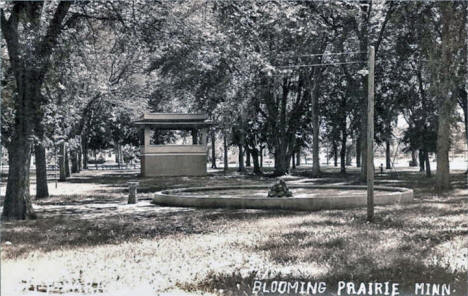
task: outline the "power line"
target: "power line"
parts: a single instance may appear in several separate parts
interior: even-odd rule
[[[314,54],[306,55],[300,55],[288,56],[284,56],[285,58],[292,57],[308,57],[321,56],[325,56],[342,55],[350,55],[359,54],[368,53],[366,52],[359,51],[357,52],[349,52],[331,53]]]
[[[339,65],[352,64],[367,63],[367,61],[356,61],[352,62],[348,62],[330,63],[323,63],[304,65],[292,65],[276,66],[277,68],[281,68],[285,69],[290,68],[297,68],[323,66],[330,66]]]

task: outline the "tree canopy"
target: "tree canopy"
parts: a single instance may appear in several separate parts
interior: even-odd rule
[[[303,147],[311,147],[314,155],[313,175],[320,175],[319,147],[330,146],[332,155],[341,158],[341,172],[346,173],[346,155],[355,150],[358,165],[362,164],[361,179],[365,177],[366,140],[389,147],[398,120],[404,119],[407,125],[402,142],[407,151],[419,151],[428,162],[428,153],[437,154],[437,189],[449,189],[449,162],[450,136],[457,122],[457,104],[463,108],[465,128],[467,120],[467,62],[466,21],[468,8],[466,2],[416,2],[375,0],[359,1],[300,1],[214,0],[166,1],[135,0],[130,2],[80,1],[6,2],[1,9],[2,45],[2,143],[8,150],[10,169],[3,218],[26,218],[34,216],[29,195],[29,155],[44,148],[53,149],[59,138],[67,142],[71,151],[106,148],[127,144],[138,145],[139,135],[130,123],[144,112],[204,112],[217,123],[217,131],[231,137],[230,144],[238,145],[254,157],[255,173],[262,173],[258,164],[259,153],[266,147],[275,155],[275,175],[288,174],[292,157]],[[376,139],[366,139],[367,55],[370,44],[376,48]]]

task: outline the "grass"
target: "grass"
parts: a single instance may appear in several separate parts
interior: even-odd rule
[[[395,176],[378,177],[378,183],[394,186],[410,187],[415,190],[415,202],[411,204],[376,207],[376,223],[365,222],[365,209],[339,210],[312,212],[166,208],[153,206],[148,202],[152,191],[168,188],[229,184],[271,184],[275,179],[217,173],[207,177],[140,179],[140,202],[136,205],[126,205],[126,182],[136,177],[133,172],[122,173],[84,172],[66,184],[60,184],[64,189],[48,199],[34,202],[40,219],[32,221],[7,222],[2,224],[2,295],[28,295],[28,291],[46,291],[63,294],[154,295],[160,294],[173,295],[183,293],[203,295],[251,295],[254,280],[325,281],[331,296],[336,290],[336,283],[341,280],[354,281],[390,281],[400,283],[401,295],[409,295],[415,282],[451,283],[452,295],[466,295],[468,226],[466,219],[468,192],[463,186],[466,176],[460,173],[453,175],[454,190],[444,196],[435,196],[429,188],[433,181],[412,172],[402,172]],[[340,174],[330,170],[319,183],[333,182]],[[67,194],[66,188],[75,188],[82,185],[84,194]],[[357,176],[351,172],[345,179],[350,183],[356,182]]]

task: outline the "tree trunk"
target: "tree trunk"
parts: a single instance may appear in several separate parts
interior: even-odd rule
[[[78,173],[78,159],[77,155],[76,150],[71,150],[73,151],[70,151],[71,164],[72,164],[71,168],[71,172],[74,173]]]
[[[122,149],[122,145],[120,144],[118,145],[119,159],[119,168],[124,165],[123,153]]]
[[[466,91],[467,95],[465,99],[464,98],[466,106],[465,108],[463,108],[464,118],[465,128],[465,132],[466,142],[465,142],[468,148],[468,79],[467,77],[466,86],[467,90]],[[468,72],[468,68],[466,71]],[[468,65],[468,60],[467,63]],[[468,38],[466,39],[468,40]],[[468,41],[466,42],[468,43]],[[467,46],[468,48],[468,45]],[[467,75],[468,77],[468,74]]]
[[[418,152],[415,150],[411,150],[411,164],[410,166],[414,167],[418,166],[418,162],[416,154]]]
[[[82,144],[82,148],[83,164],[83,169],[88,169],[88,150],[87,146],[86,141],[83,141]]]
[[[43,112],[40,110],[36,110],[34,118],[34,131],[38,141],[34,147],[35,162],[36,174],[36,199],[45,198],[49,197],[48,187],[47,172],[47,164],[46,151],[43,140],[44,140],[45,129],[42,123],[44,116]]]
[[[438,121],[436,153],[437,168],[436,171],[436,190],[440,192],[450,189],[450,177],[449,158],[450,138],[451,132],[450,127],[456,103],[456,99],[454,95],[456,86],[453,82],[453,78],[454,72],[458,66],[454,66],[457,62],[455,56],[458,50],[462,50],[464,44],[458,41],[458,26],[455,22],[455,13],[456,9],[453,3],[449,2],[444,2],[440,4],[441,18],[441,45],[442,43],[440,63],[444,66],[440,69],[435,69],[440,76],[440,81],[436,87],[439,92],[438,97],[439,104],[438,105]]]
[[[291,157],[291,164],[293,169],[296,169],[296,163],[295,159],[296,161],[295,156],[295,154],[293,153]]]
[[[65,170],[66,176],[67,178],[71,176],[70,168],[69,153],[68,149],[65,145]]]
[[[215,136],[215,132],[214,129],[211,133],[211,161],[212,163],[211,168],[215,169],[217,168],[216,161],[216,155],[215,144],[216,140]]]
[[[467,90],[466,88],[467,97],[465,99],[465,108],[463,108],[464,118],[465,128],[465,132],[466,142],[465,142],[468,148],[468,77],[465,82]],[[468,167],[466,172],[467,174],[468,172]],[[467,44],[468,42],[468,37],[467,39]],[[468,68],[466,71],[468,72]],[[467,154],[468,152],[468,151],[466,152]],[[468,43],[467,46],[468,48]],[[468,60],[467,63],[468,65]],[[468,76],[468,74],[466,75]],[[468,21],[467,22],[468,24]],[[467,26],[468,28],[468,25]],[[468,32],[468,29],[467,30]]]
[[[437,151],[436,158],[437,162],[436,177],[436,190],[440,192],[450,189],[449,161],[450,132],[450,118],[452,113],[452,109],[449,102],[450,98],[446,98],[446,102],[442,103],[441,109],[439,113],[438,123],[437,140]]]
[[[386,153],[385,151],[386,160],[386,169],[390,169],[392,168],[391,161],[391,141],[389,137],[385,140],[386,148]]]
[[[224,166],[224,171],[225,173],[228,169],[228,151],[227,138],[226,134],[224,134],[223,138],[224,160],[223,158]]]
[[[319,131],[320,127],[318,109],[319,108],[318,103],[318,96],[317,96],[313,94],[312,99],[312,125],[313,131],[312,156],[313,160],[312,171],[312,176],[317,178],[320,174],[320,159],[319,152],[320,154],[319,147]]]
[[[276,149],[274,154],[275,158],[275,162],[274,175],[279,176],[286,175],[289,171],[289,167],[290,157],[289,157],[287,152],[286,147],[282,147],[285,145],[282,145]]]
[[[263,168],[263,159],[264,149],[263,145],[260,149],[260,168]]]
[[[245,149],[246,153],[246,167],[251,167],[251,154],[249,150],[250,149]]]
[[[464,115],[465,131],[465,137],[467,148],[468,146],[468,38],[465,38],[464,54],[465,58],[465,72],[464,95],[465,96],[460,99],[463,100],[463,104],[461,104],[465,107],[462,107]],[[465,17],[465,34],[468,34],[468,5],[466,6]],[[467,169],[464,174],[468,174],[468,166],[467,168]],[[468,151],[465,152],[468,153]]]
[[[356,148],[355,146],[356,152],[356,167],[361,167],[361,141],[360,136],[358,136],[356,142]]]
[[[116,146],[116,161],[118,165],[119,170],[123,165],[124,164],[123,160],[122,145],[119,143],[117,143]]]
[[[244,159],[244,154],[243,147],[240,143],[238,146],[238,167],[238,172],[245,172]]]
[[[419,158],[419,165],[420,169],[419,170],[420,172],[424,172],[425,170],[425,158],[424,151],[421,149],[420,149],[418,154]]]
[[[93,150],[94,156],[95,165],[95,169],[98,170],[97,154],[96,150]]]
[[[426,176],[427,177],[431,177],[432,174],[431,173],[430,163],[429,154],[427,151],[424,151],[425,162]]]
[[[300,166],[301,164],[301,148],[299,147],[296,153],[296,166]]]
[[[37,217],[33,210],[30,195],[30,164],[32,143],[32,139],[26,139],[20,134],[16,134],[8,148],[9,160],[9,168],[7,186],[2,215],[2,219],[6,220],[15,219],[33,219]]]
[[[66,154],[65,146],[65,141],[60,144],[58,161],[59,161],[59,170],[60,174],[59,181],[66,181],[67,176],[66,173],[66,157],[65,152]]]
[[[115,144],[114,150],[115,156],[115,161],[118,165],[119,169],[120,167],[120,157],[119,146],[120,146],[119,144]]]
[[[77,166],[78,171],[76,172],[80,173],[82,169],[82,154],[81,145],[79,145],[79,147],[77,149],[77,160],[78,164],[77,162],[78,168]]]
[[[329,145],[326,145],[326,163],[328,167],[329,164],[330,155],[329,150]]]
[[[46,149],[43,144],[40,142],[34,146],[36,165],[36,199],[46,198],[49,197],[48,187],[47,174]]]
[[[332,146],[334,158],[334,166],[337,167],[338,165],[338,150],[336,142],[333,142],[333,148]]]
[[[349,145],[348,147],[347,145],[346,152],[346,166],[351,166],[352,159],[353,145]]]
[[[261,175],[263,174],[260,167],[259,160],[259,151],[255,148],[251,150],[252,159],[253,163],[253,173],[256,175]]]
[[[289,148],[290,140],[295,140],[293,136],[288,131],[288,123],[287,119],[288,115],[287,108],[288,96],[290,89],[288,83],[284,79],[282,89],[282,93],[280,99],[278,103],[278,110],[279,110],[274,130],[275,130],[274,153],[275,160],[274,175],[281,176],[289,173],[290,163],[290,157],[288,149]]]
[[[340,148],[340,172],[342,173],[346,173],[346,149],[347,149],[346,145],[347,139],[347,134],[345,129],[346,127],[345,125],[343,130],[342,128],[341,150]]]
[[[355,134],[351,134],[351,144],[348,146],[347,151],[347,160],[346,162],[347,166],[351,166],[352,162],[353,155],[354,157],[356,153],[355,149],[356,147],[356,138]]]

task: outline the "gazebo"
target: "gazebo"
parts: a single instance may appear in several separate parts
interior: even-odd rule
[[[151,113],[144,114],[142,118],[134,122],[136,125],[144,128],[144,144],[141,148],[141,173],[143,177],[160,176],[199,176],[206,175],[207,171],[207,130],[212,124],[207,120],[209,116],[202,114],[163,113]],[[191,144],[184,143],[168,144],[151,143],[152,139],[152,132],[157,130],[175,130],[190,131],[192,137]]]

